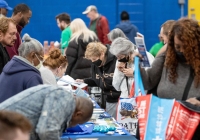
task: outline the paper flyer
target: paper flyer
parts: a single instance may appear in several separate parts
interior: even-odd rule
[[[138,38],[139,37],[140,37],[144,39],[144,35],[138,32],[136,33]]]
[[[135,42],[139,52],[142,56],[144,58],[140,61],[142,62],[140,63],[142,67],[150,67],[150,63],[147,56],[145,42],[144,41],[144,37],[141,33],[141,37],[135,37]]]
[[[71,85],[79,88],[83,88],[87,86],[87,84],[85,83],[80,83],[76,82],[73,78],[68,75],[66,75],[62,77],[59,81],[61,81]]]

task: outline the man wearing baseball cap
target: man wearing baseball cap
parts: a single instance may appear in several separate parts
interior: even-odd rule
[[[3,16],[7,16],[8,9],[9,10],[13,10],[13,8],[9,7],[7,2],[4,0],[0,0],[0,18],[3,14]]]
[[[103,16],[99,14],[97,9],[96,6],[92,5],[90,7],[89,5],[83,13],[82,11],[82,14],[86,14],[87,16],[90,20],[90,22],[89,29],[95,32],[97,35],[100,41],[104,44],[110,44],[110,41],[108,40],[107,35],[109,32],[109,25],[108,21],[105,16]]]

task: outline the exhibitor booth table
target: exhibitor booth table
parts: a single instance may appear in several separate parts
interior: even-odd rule
[[[119,127],[115,132],[115,133],[113,134],[109,134],[97,132],[93,132],[89,134],[71,134],[63,133],[62,138],[61,136],[61,140],[138,140],[133,136],[128,133],[130,132],[128,132],[123,128]],[[97,103],[93,101],[95,108],[100,108],[98,104]],[[112,117],[107,113],[105,112],[103,113],[105,116],[110,116],[111,119]],[[120,129],[119,131],[124,132],[122,133],[124,134],[120,134],[117,132],[119,128]],[[104,120],[101,121],[104,123]],[[90,122],[87,123],[90,124]],[[106,117],[108,118],[110,117]]]

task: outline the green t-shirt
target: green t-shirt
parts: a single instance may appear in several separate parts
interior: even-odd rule
[[[89,26],[90,30],[91,30],[95,32],[97,34],[96,26],[97,22],[97,20],[96,18],[93,22],[92,20],[90,27]]]
[[[155,57],[160,49],[164,46],[164,43],[163,42],[159,42],[159,43],[154,44],[150,50],[149,52]]]
[[[65,48],[69,47],[68,46],[69,41],[72,33],[71,34],[71,30],[69,26],[63,30],[61,36],[61,50],[63,54],[65,49]]]

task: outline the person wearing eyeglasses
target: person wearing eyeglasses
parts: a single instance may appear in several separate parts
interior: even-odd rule
[[[3,68],[7,63],[10,59],[9,55],[6,49],[6,46],[9,45],[13,45],[15,43],[16,39],[16,35],[15,35],[17,32],[16,26],[13,20],[9,18],[3,17],[1,18],[0,19],[0,75],[1,73]]]
[[[43,52],[43,47],[41,43],[35,39],[31,38],[27,33],[23,37],[24,42],[21,44],[18,50],[19,52],[19,56],[14,56],[4,67],[2,72],[0,76],[0,103],[9,98],[24,90],[34,86],[36,86],[43,83],[40,73],[38,69],[42,62],[44,53]]]

